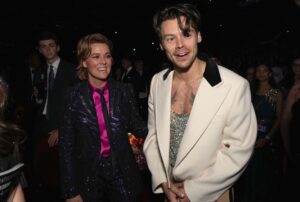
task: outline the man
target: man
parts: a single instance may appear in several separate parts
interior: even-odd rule
[[[59,136],[58,129],[59,124],[65,103],[65,97],[69,89],[76,81],[75,66],[59,57],[60,46],[58,41],[58,37],[53,33],[49,32],[43,32],[39,37],[37,43],[39,52],[43,55],[46,60],[46,83],[47,91],[45,95],[43,106],[39,113],[39,117],[36,124],[36,140],[37,146],[35,160],[35,168],[37,173],[39,186],[43,191],[38,191],[41,193],[44,191],[45,193],[40,196],[46,197],[42,200],[57,201],[59,194],[57,190],[59,190],[58,173],[58,155],[57,151],[58,137]]]
[[[169,201],[194,202],[209,202],[221,199],[226,199],[223,194],[230,189],[245,168],[253,150],[257,128],[255,115],[251,101],[249,83],[237,74],[221,66],[216,65],[213,61],[206,56],[198,56],[198,44],[202,39],[198,28],[200,19],[199,14],[195,7],[189,4],[178,4],[164,9],[157,12],[153,19],[154,27],[160,39],[160,46],[174,66],[174,70],[164,70],[156,74],[152,79],[148,104],[149,106],[148,134],[144,144],[144,150],[148,165],[152,175],[152,187],[155,193],[164,192]]]
[[[135,69],[132,64],[132,62],[129,56],[124,56],[121,61],[123,70],[123,73],[121,77],[121,81],[125,83],[129,83],[132,84],[133,87],[135,92],[135,97],[138,102],[138,96],[141,89],[142,84],[141,77],[137,71]]]
[[[41,68],[41,62],[39,53],[35,52],[30,52],[26,57],[25,64],[20,67],[17,74],[12,74],[11,79],[11,94],[15,102],[14,108],[15,110],[13,120],[18,124],[30,135],[32,134],[33,121],[35,117],[37,111],[41,105],[43,96],[44,88],[43,83],[44,85],[44,77],[43,72]]]
[[[48,142],[50,147],[52,147],[57,144],[58,138],[58,126],[61,115],[63,111],[65,95],[71,85],[72,86],[76,81],[75,66],[72,64],[60,58],[59,55],[60,47],[57,36],[52,33],[48,32],[43,32],[38,40],[38,49],[41,54],[45,57],[47,64],[46,71],[47,79],[47,91],[43,109],[42,113],[47,123],[47,131],[44,131],[49,134]],[[51,74],[53,68],[53,81],[50,81]]]
[[[151,76],[147,68],[144,63],[144,60],[141,58],[136,58],[134,62],[134,66],[135,70],[139,73],[140,77],[140,83],[139,87],[140,91],[138,93],[138,100],[139,110],[141,115],[144,120],[147,120],[148,116],[148,95],[151,78]]]

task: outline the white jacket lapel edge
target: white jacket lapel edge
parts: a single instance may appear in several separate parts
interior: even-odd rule
[[[231,87],[230,85],[223,85],[221,84],[213,87],[204,79],[201,84],[198,90],[188,122],[182,140],[177,156],[175,167],[179,165],[185,157],[197,142],[205,132],[206,129],[209,125],[217,113],[219,109],[226,97]]]
[[[156,108],[156,114],[157,138],[158,144],[160,151],[165,167],[166,168],[168,168],[169,160],[169,155],[170,133],[170,117],[171,93],[171,89],[173,77],[173,71],[171,71],[166,79],[161,78],[157,84],[156,89],[157,87]]]

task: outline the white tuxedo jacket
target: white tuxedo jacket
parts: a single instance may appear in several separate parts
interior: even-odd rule
[[[251,101],[249,83],[245,79],[233,72],[221,66],[215,65],[212,61],[207,59],[206,69],[201,83],[198,89],[190,115],[179,149],[176,162],[172,172],[170,172],[169,157],[170,128],[171,98],[171,91],[173,71],[164,70],[156,75],[152,78],[151,87],[148,104],[149,106],[148,134],[144,144],[144,151],[149,168],[152,174],[152,185],[154,192],[159,193],[163,191],[159,185],[163,182],[170,183],[172,179],[179,181],[184,181],[184,187],[187,195],[192,202],[210,202],[215,201],[227,190],[228,190],[243,172],[252,154],[256,137],[257,127],[256,118]]]

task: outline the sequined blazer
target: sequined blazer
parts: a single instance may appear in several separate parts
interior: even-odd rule
[[[97,202],[97,174],[99,163],[99,156],[101,148],[100,135],[95,107],[93,101],[92,93],[87,81],[83,81],[77,85],[71,90],[60,127],[59,132],[59,144],[61,180],[62,193],[64,198],[71,198],[79,194],[81,195],[84,201]],[[122,172],[124,174],[127,188],[131,191],[131,194],[138,194],[142,186],[138,168],[128,138],[129,131],[135,134],[145,137],[147,133],[147,128],[146,123],[142,122],[136,106],[133,89],[130,84],[125,84],[109,78],[108,84],[110,108],[110,118],[112,133],[110,140],[111,149]]]

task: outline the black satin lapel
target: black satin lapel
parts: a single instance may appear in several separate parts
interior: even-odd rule
[[[217,64],[213,61],[204,53],[199,53],[199,55],[198,55],[200,59],[205,61],[206,63],[206,68],[204,74],[205,79],[209,82],[211,86],[214,86],[221,82],[221,78],[219,70]]]

